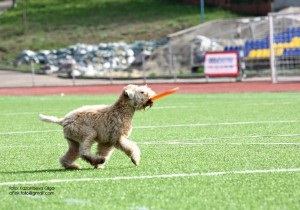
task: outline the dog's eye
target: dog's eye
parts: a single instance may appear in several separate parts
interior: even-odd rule
[[[141,91],[141,94],[144,94],[144,91]]]

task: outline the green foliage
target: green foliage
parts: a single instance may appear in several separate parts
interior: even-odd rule
[[[0,111],[0,150],[1,154],[0,185],[0,200],[2,209],[171,209],[300,209],[300,172],[267,173],[249,172],[253,170],[264,170],[300,168],[299,138],[300,120],[299,106],[300,100],[298,93],[262,93],[240,94],[183,94],[177,93],[156,102],[153,107],[145,111],[137,112],[133,120],[134,129],[130,138],[137,142],[142,152],[141,166],[135,167],[125,155],[116,149],[104,170],[96,170],[82,160],[77,161],[84,167],[79,171],[65,171],[59,166],[58,159],[67,149],[67,144],[63,137],[61,126],[40,122],[37,118],[39,113],[60,116],[77,107],[89,104],[112,104],[116,99],[117,95],[87,96],[16,96],[0,97],[2,111]],[[12,187],[54,187],[53,195],[31,196],[24,196],[9,195]],[[232,171],[250,171],[245,174],[232,173],[215,175],[208,175],[215,172],[230,172]],[[73,182],[52,182],[49,180],[67,180],[84,178],[88,180]],[[10,182],[39,181],[46,181],[41,183],[3,184]],[[185,174],[191,176],[171,177],[175,174]],[[170,178],[156,177],[161,175],[170,175]]]
[[[100,42],[114,42],[123,41],[130,42],[138,40],[147,40],[164,38],[170,33],[199,24],[199,7],[183,4],[179,2],[154,0],[117,0],[113,1],[107,0],[90,0],[88,1],[76,0],[61,1],[57,0],[31,0],[26,2],[26,29],[22,24],[23,1],[19,1],[17,7],[6,12],[0,15],[0,62],[12,59],[24,49],[38,50],[59,48],[78,43],[98,44]],[[238,15],[219,9],[208,7],[206,10],[206,22],[213,19],[235,17]]]

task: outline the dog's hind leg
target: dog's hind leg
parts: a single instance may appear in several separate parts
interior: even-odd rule
[[[74,141],[70,139],[67,139],[68,145],[69,143],[69,148],[67,152],[60,158],[60,162],[62,166],[66,169],[79,169],[81,168],[80,165],[76,164],[75,161],[79,156],[79,143]]]
[[[127,156],[131,158],[131,160],[135,165],[139,165],[140,161],[140,150],[135,142],[131,141],[124,137],[123,137],[117,142],[116,147],[116,148],[122,150]]]
[[[88,162],[96,168],[99,164],[103,164],[105,161],[105,159],[103,157],[92,155],[90,150],[92,145],[95,141],[94,141],[97,134],[94,132],[89,132],[89,135],[84,137],[82,142],[80,143],[79,150],[80,155],[82,159]]]
[[[98,164],[95,168],[99,168],[103,169],[106,163],[109,159],[114,149],[114,146],[105,144],[98,144],[97,153],[100,157],[104,159],[104,162],[102,164]]]

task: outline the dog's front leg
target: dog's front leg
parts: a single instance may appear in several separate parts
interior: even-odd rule
[[[131,158],[131,160],[135,165],[139,165],[140,161],[140,150],[135,142],[131,141],[124,137],[120,137],[122,138],[117,142],[116,147],[118,149],[119,149],[124,152],[127,156]]]

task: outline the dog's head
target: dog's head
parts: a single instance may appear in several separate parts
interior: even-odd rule
[[[129,85],[125,87],[123,91],[124,96],[128,98],[131,105],[133,107],[137,110],[145,109],[146,107],[150,107],[153,105],[153,101],[149,98],[155,95],[155,92],[150,88],[146,85],[142,86],[133,85]]]

